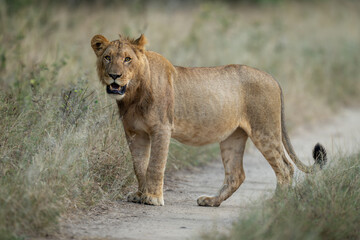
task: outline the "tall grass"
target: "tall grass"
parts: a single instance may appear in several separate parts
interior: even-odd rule
[[[2,104],[0,112],[6,116],[1,122],[2,135],[0,137],[1,150],[0,193],[0,228],[19,233],[28,233],[35,234],[47,232],[62,211],[66,209],[83,209],[94,204],[102,199],[116,199],[133,182],[132,169],[121,129],[117,121],[116,111],[108,107],[99,106],[97,98],[94,94],[77,86],[77,89],[63,90],[62,94],[56,97],[42,96],[41,100],[25,102],[26,107],[8,95],[2,96]]]
[[[336,161],[336,163],[326,169],[320,174],[309,176],[303,181],[297,183],[295,187],[275,195],[273,199],[259,205],[253,206],[249,213],[242,216],[239,220],[232,228],[230,234],[226,235],[222,234],[205,235],[202,239],[274,239],[278,240],[287,239],[360,239],[360,234],[359,224],[360,222],[360,178],[359,174],[360,170],[360,154],[350,157],[342,157]]]
[[[148,48],[162,54],[177,65],[190,66],[206,66],[236,63],[251,65],[272,73],[281,83],[285,91],[286,111],[291,126],[327,113],[331,109],[358,101],[359,81],[360,33],[356,25],[359,21],[359,3],[348,1],[340,4],[334,1],[330,1],[312,4],[284,3],[271,6],[231,5],[219,2],[207,2],[179,7],[175,4],[151,5],[117,5],[113,2],[110,8],[101,6],[54,4],[39,1],[35,4],[30,4],[26,1],[0,1],[0,165],[0,236],[25,236],[51,233],[55,228],[60,215],[74,209],[86,209],[96,204],[120,198],[135,184],[130,157],[114,102],[108,98],[99,83],[95,69],[95,57],[89,43],[92,36],[100,33],[114,40],[121,33],[135,37],[144,31],[150,42]],[[169,154],[168,171],[199,164],[217,156],[214,146],[203,148],[189,148],[173,140]]]

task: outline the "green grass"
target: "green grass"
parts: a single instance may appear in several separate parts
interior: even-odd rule
[[[255,205],[234,224],[229,234],[222,234],[216,233],[212,235],[205,235],[202,239],[275,239],[279,240],[286,239],[359,239],[360,235],[359,225],[360,221],[360,153],[351,157],[341,157],[325,169],[320,173],[315,175],[307,175],[306,179],[295,183],[295,187],[286,190],[275,195],[273,199]]]
[[[229,4],[216,1],[212,2],[204,1],[192,6],[188,5],[177,9],[170,5],[119,5],[112,3],[110,8],[82,4],[34,4],[30,1],[0,1],[0,201],[0,238],[6,238],[52,234],[56,229],[59,216],[78,209],[85,210],[95,205],[122,198],[135,184],[130,156],[115,103],[107,97],[97,78],[95,66],[95,56],[90,46],[90,40],[93,35],[100,33],[111,39],[117,38],[119,33],[135,37],[144,32],[150,43],[148,48],[162,54],[176,65],[191,66],[207,66],[240,63],[260,68],[272,74],[280,81],[285,93],[286,113],[290,127],[328,115],[334,109],[359,102],[360,82],[357,78],[360,74],[360,33],[358,29],[360,3],[353,1],[347,1],[340,4],[335,1],[323,1],[312,4],[280,1],[274,5]],[[167,172],[204,163],[219,155],[215,145],[202,148],[187,147],[173,140],[170,149]]]

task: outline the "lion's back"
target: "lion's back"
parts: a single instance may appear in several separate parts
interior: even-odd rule
[[[280,100],[279,88],[275,80],[268,74],[259,70],[243,65],[225,65],[227,66],[214,67],[190,68],[176,67],[178,75],[174,85],[175,91],[175,136],[179,136],[180,140],[188,144],[201,145],[219,141],[225,138],[245,120],[252,117],[249,115],[259,114],[268,105],[280,104]],[[274,97],[279,101],[273,102]]]

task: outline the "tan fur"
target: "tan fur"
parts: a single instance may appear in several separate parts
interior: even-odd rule
[[[289,141],[283,121],[282,93],[279,85],[270,75],[259,70],[243,65],[230,65],[217,67],[187,68],[174,66],[166,59],[157,53],[145,50],[146,38],[142,35],[136,40],[124,38],[110,42],[102,35],[97,35],[92,38],[91,44],[98,58],[97,65],[98,74],[101,82],[105,85],[110,85],[113,81],[108,74],[123,74],[115,82],[122,86],[129,84],[125,94],[116,98],[130,150],[133,158],[134,168],[138,181],[138,192],[129,194],[128,201],[156,205],[164,205],[163,188],[164,174],[170,139],[172,137],[185,144],[199,146],[216,142],[220,142],[221,154],[225,170],[225,177],[223,186],[217,195],[211,197],[203,196],[198,199],[198,204],[202,206],[218,206],[235,192],[245,179],[245,175],[243,167],[243,156],[246,142],[249,137],[271,165],[276,175],[279,186],[290,185],[294,171],[293,167],[286,158],[283,148],[283,143],[296,165],[301,164],[301,170],[311,170],[297,159]],[[104,55],[112,56],[112,64],[105,64]],[[131,64],[124,64],[124,58],[129,55],[132,59]]]

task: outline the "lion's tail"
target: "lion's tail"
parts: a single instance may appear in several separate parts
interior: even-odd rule
[[[325,164],[326,164],[327,160],[327,154],[325,148],[319,143],[316,144],[313,150],[313,157],[315,161],[315,164],[311,166],[308,166],[301,162],[296,155],[292,145],[289,138],[285,125],[284,113],[284,109],[283,94],[281,89],[280,87],[281,93],[281,115],[282,137],[282,141],[285,148],[288,154],[292,160],[298,168],[300,170],[306,173],[310,173],[315,171],[317,169],[322,169]]]

